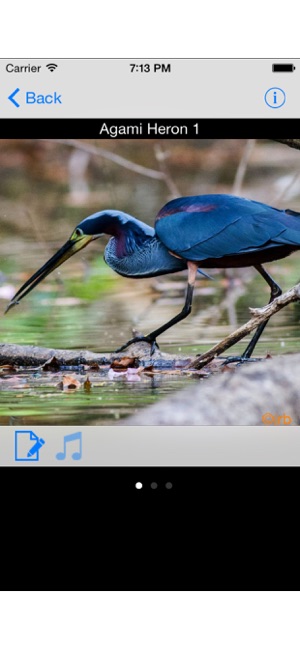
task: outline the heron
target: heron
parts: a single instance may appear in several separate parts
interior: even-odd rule
[[[156,216],[154,228],[132,216],[121,211],[109,209],[98,212],[83,219],[74,230],[66,243],[36,272],[19,289],[7,307],[6,312],[17,304],[51,272],[73,255],[104,234],[110,237],[104,252],[105,262],[120,275],[132,278],[147,278],[187,270],[188,274],[184,305],[180,313],[158,328],[144,336],[135,336],[115,351],[123,351],[131,344],[142,340],[151,344],[151,355],[154,351],[157,338],[171,327],[186,318],[191,313],[194,287],[198,272],[207,275],[202,269],[219,268],[239,268],[253,266],[270,287],[270,303],[282,293],[281,288],[264,268],[263,264],[284,258],[300,248],[300,213],[289,209],[281,210],[257,201],[225,194],[204,195],[180,197],[172,200],[162,207]],[[242,355],[228,359],[242,362],[250,360],[256,345],[268,321],[264,321],[257,329]]]

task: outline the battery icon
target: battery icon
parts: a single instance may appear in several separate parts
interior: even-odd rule
[[[277,63],[279,64],[273,64],[272,67],[272,71],[275,72],[292,72],[296,69],[294,65],[292,64],[281,64]]]

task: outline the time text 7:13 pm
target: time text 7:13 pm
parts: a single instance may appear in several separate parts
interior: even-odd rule
[[[170,73],[171,71],[171,64],[169,63],[146,63],[140,64],[134,63],[130,63],[130,71],[131,73],[135,72],[146,73],[152,72],[157,73]]]

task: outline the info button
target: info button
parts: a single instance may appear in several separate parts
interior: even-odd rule
[[[49,105],[54,104],[62,104],[62,95],[55,91],[53,93],[45,94],[37,93],[33,91],[26,91],[26,104],[30,105],[35,104]]]
[[[276,87],[272,87],[267,90],[264,96],[265,103],[272,109],[276,109],[280,108],[285,104],[286,98],[285,92],[280,88]]]

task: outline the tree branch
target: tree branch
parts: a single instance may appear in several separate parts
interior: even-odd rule
[[[247,170],[248,164],[250,159],[256,143],[256,139],[248,139],[245,146],[243,153],[238,166],[233,184],[232,191],[232,195],[240,195],[244,178]]]
[[[72,139],[46,139],[44,138],[39,140],[41,141],[62,144],[66,146],[72,147],[86,152],[109,160],[131,171],[151,178],[166,181],[166,174],[162,171],[154,170],[132,162],[124,157],[107,150],[103,148]]]
[[[238,342],[262,323],[266,321],[272,316],[286,306],[288,304],[300,300],[300,284],[297,284],[285,293],[278,297],[271,303],[261,308],[251,308],[249,309],[252,316],[248,322],[230,334],[224,339],[209,350],[201,355],[194,361],[190,364],[189,368],[200,369],[210,362],[216,357]]]

